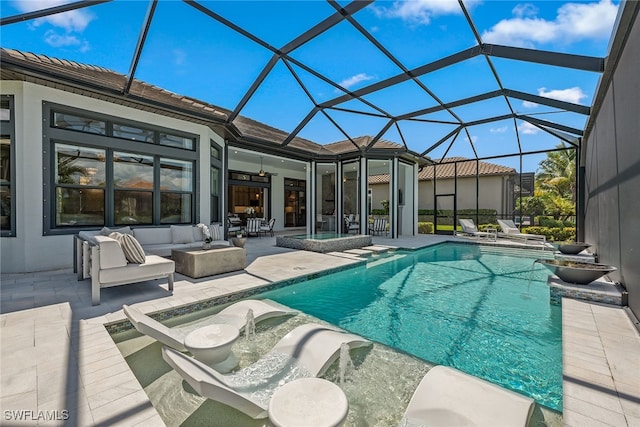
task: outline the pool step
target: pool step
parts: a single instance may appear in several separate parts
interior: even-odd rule
[[[350,249],[343,251],[344,253],[354,255],[365,258],[371,257],[374,253],[374,252],[370,250],[360,249]]]
[[[371,245],[373,246],[368,246],[361,248],[364,250],[370,251],[374,253],[375,254],[381,254],[396,250],[394,249],[396,248],[391,247],[376,245]]]

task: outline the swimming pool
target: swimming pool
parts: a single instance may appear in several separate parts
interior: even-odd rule
[[[405,252],[359,267],[265,293],[261,295],[348,330],[433,363],[448,365],[534,398],[538,403],[558,411],[562,411],[561,307],[550,304],[546,270],[533,262],[540,252],[522,256],[527,251],[498,249],[490,246],[446,243],[414,252]]]

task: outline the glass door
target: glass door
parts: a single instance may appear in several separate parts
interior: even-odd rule
[[[285,220],[285,227],[301,227],[306,226],[306,181],[304,180],[289,179],[285,178],[284,216]]]

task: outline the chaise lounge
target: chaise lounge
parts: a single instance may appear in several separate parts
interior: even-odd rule
[[[201,396],[223,403],[236,409],[255,419],[267,418],[269,401],[278,387],[300,378],[320,377],[338,357],[342,344],[347,344],[352,349],[372,345],[371,342],[356,335],[329,328],[318,324],[306,324],[296,328],[283,337],[268,353],[255,363],[232,374],[224,375],[203,363],[168,347],[163,347],[163,358]]]
[[[184,342],[187,335],[195,329],[212,324],[229,324],[240,330],[246,325],[248,313],[251,309],[255,323],[275,317],[297,315],[297,311],[271,300],[243,300],[226,307],[207,321],[200,322],[190,326],[170,328],[159,322],[135,308],[127,305],[123,305],[123,312],[138,332],[151,337],[165,345],[180,351],[187,351]]]
[[[424,377],[416,389],[406,410],[401,425],[402,427],[425,426],[441,427],[450,426],[481,426],[492,427],[496,426],[523,427],[527,425],[534,409],[534,400],[486,381],[446,366],[434,366]]]
[[[542,235],[538,235],[525,233],[521,233],[520,231],[512,220],[497,220],[502,232],[497,235],[501,237],[523,240],[535,240],[541,243],[544,247],[546,244],[546,236]]]
[[[456,235],[461,234],[473,237],[485,237],[488,239],[496,239],[496,234],[488,232],[483,232],[479,231],[474,223],[472,219],[457,219],[462,228],[462,232],[456,230]]]

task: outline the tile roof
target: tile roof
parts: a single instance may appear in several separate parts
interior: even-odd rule
[[[437,164],[436,168],[436,175],[437,179],[452,179],[455,175],[455,163],[457,163],[457,174],[459,178],[464,177],[476,177],[476,160],[459,157],[444,158],[441,164]],[[479,170],[477,175],[484,176],[507,175],[515,175],[517,171],[513,168],[482,161],[478,161]],[[434,168],[431,166],[426,166],[419,172],[418,177],[419,181],[433,180]],[[379,175],[373,175],[369,177],[369,184],[382,184],[389,183],[389,174],[381,174]]]
[[[177,94],[133,78],[129,93],[124,95],[127,76],[105,68],[6,48],[0,48],[0,60],[3,64],[0,74],[1,80],[23,80],[128,106],[206,125],[226,137],[229,132],[228,118],[232,114],[230,110],[189,97]],[[274,148],[283,148],[279,145],[287,138],[289,133],[243,116],[238,116],[232,122],[235,136]],[[301,151],[314,155],[333,155],[359,151],[349,140],[324,145],[296,136],[285,148]],[[405,151],[404,146],[389,141],[381,140],[375,144],[375,149],[392,149]],[[372,137],[357,137],[354,141],[360,147],[365,147],[371,142]]]

